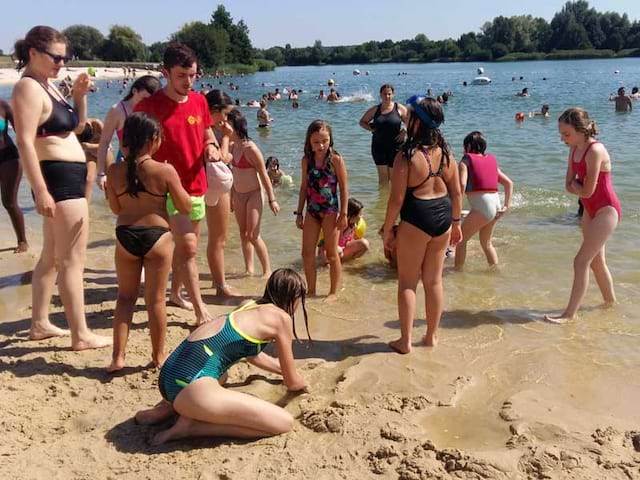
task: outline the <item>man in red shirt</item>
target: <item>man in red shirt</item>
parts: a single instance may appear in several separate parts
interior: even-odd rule
[[[207,181],[204,162],[211,159],[216,144],[211,127],[211,117],[205,97],[191,90],[197,74],[197,61],[194,52],[184,44],[172,43],[165,50],[163,62],[163,72],[168,84],[149,97],[144,99],[137,104],[135,110],[150,114],[159,120],[163,129],[163,137],[161,146],[154,156],[155,160],[167,162],[174,166],[180,177],[183,186],[191,196],[192,206],[190,215],[183,215],[176,210],[170,197],[167,198],[167,208],[170,218],[170,224],[175,243],[170,301],[181,307],[194,310],[199,324],[212,318],[202,300],[199,285],[199,277],[196,262],[197,247],[200,233],[200,222],[205,216],[204,196],[207,189]],[[182,297],[182,289],[183,283],[187,290],[191,303]]]

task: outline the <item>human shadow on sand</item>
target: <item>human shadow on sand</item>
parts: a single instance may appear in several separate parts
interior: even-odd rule
[[[0,289],[22,285],[27,285],[31,284],[33,271],[26,271],[1,277],[0,278]]]
[[[488,324],[524,324],[543,320],[543,316],[546,312],[530,309],[496,309],[494,310],[475,311],[463,310],[452,310],[444,312],[440,323],[440,328],[449,329],[467,329]],[[395,329],[400,329],[400,323],[398,319],[384,323],[385,327]],[[419,318],[414,321],[414,326],[421,326],[426,325],[426,320]]]
[[[111,238],[103,238],[105,239],[101,239],[90,242],[87,245],[87,249],[99,248],[104,247],[109,247],[115,245],[115,239]]]
[[[358,357],[375,353],[387,353],[391,352],[386,342],[374,341],[368,341],[374,339],[380,338],[373,335],[364,335],[360,336],[341,340],[320,340],[314,339],[310,342],[306,340],[294,341],[292,345],[295,359],[306,359],[317,358],[333,362],[338,362],[353,357]]]

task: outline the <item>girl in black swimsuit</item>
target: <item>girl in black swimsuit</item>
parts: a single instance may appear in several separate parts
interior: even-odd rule
[[[143,266],[146,274],[144,291],[152,343],[152,361],[159,367],[165,360],[164,342],[166,331],[166,317],[165,296],[172,256],[173,246],[166,207],[167,192],[171,194],[175,205],[182,214],[188,214],[191,207],[190,195],[185,191],[173,166],[167,163],[156,162],[152,157],[161,144],[161,127],[155,119],[139,111],[130,115],[125,122],[123,130],[123,147],[126,151],[125,162],[112,164],[108,170],[106,189],[108,203],[113,212],[117,215],[115,264],[118,281],[118,294],[113,322],[113,357],[107,371],[113,372],[124,367],[126,342],[140,285],[140,277]]]
[[[456,244],[461,240],[460,217],[462,196],[459,183],[457,166],[439,129],[444,117],[441,106],[433,98],[409,98],[410,116],[407,130],[408,139],[402,151],[396,155],[392,177],[392,188],[387,209],[384,227],[384,241],[386,250],[393,247],[393,227],[399,213],[401,221],[398,227],[396,241],[398,272],[398,305],[402,336],[388,345],[399,353],[409,353],[412,347],[411,340],[415,309],[417,282],[422,277],[425,294],[427,331],[421,342],[427,346],[435,346],[437,342],[437,331],[443,307],[442,274],[446,248],[450,244]]]

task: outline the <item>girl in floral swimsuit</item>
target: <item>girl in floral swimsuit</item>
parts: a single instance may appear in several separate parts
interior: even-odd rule
[[[309,125],[306,136],[301,171],[306,173],[302,178],[299,195],[298,208],[295,213],[297,227],[303,230],[303,241],[302,254],[309,295],[316,295],[316,268],[315,259],[316,247],[321,229],[324,235],[327,259],[330,267],[330,285],[329,298],[335,297],[339,287],[341,272],[341,263],[338,251],[338,240],[339,232],[347,228],[348,187],[346,166],[343,159],[333,148],[333,140],[330,126],[325,121],[317,120]],[[306,202],[307,206],[306,216],[302,213]]]

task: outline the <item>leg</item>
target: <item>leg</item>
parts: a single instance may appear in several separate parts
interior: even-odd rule
[[[618,222],[618,215],[613,207],[604,207],[597,212],[596,216],[592,220],[587,213],[582,218],[583,242],[574,260],[574,278],[569,302],[563,313],[559,316],[544,315],[545,320],[555,323],[564,323],[574,318],[579,308],[588,286],[590,265],[603,248],[606,242],[617,226]]]
[[[125,364],[126,346],[135,305],[139,294],[140,284],[140,275],[143,264],[142,259],[131,254],[116,240],[115,262],[118,285],[118,293],[113,320],[113,344],[112,361],[107,368],[107,372],[114,372],[123,368]]]
[[[427,322],[427,330],[426,334],[423,338],[423,343],[427,346],[437,346],[437,331],[440,321],[443,309],[444,299],[442,276],[445,258],[445,251],[449,243],[450,235],[450,231],[438,237],[432,238],[427,245],[426,249],[426,253],[422,267],[422,277],[425,294],[425,314]]]
[[[163,399],[153,407],[149,409],[142,410],[136,413],[134,417],[137,424],[142,425],[151,425],[162,422],[170,417],[174,412],[173,405]]]
[[[55,247],[54,218],[43,217],[43,243],[41,255],[34,269],[32,279],[32,318],[29,336],[30,340],[39,340],[55,336],[60,336],[69,334],[71,332],[59,328],[50,323],[49,316],[49,305],[50,305],[56,278],[55,251]]]
[[[232,290],[226,285],[225,278],[225,266],[224,251],[228,232],[230,208],[230,193],[224,193],[219,196],[218,203],[214,206],[206,206],[206,215],[208,232],[207,257],[212,276],[213,285],[216,289],[216,294],[223,296],[233,296]]]
[[[166,307],[165,298],[173,250],[172,234],[166,232],[157,242],[144,258],[144,267],[147,274],[147,279],[144,289],[145,304],[147,309],[152,348],[152,359],[156,367],[160,367],[166,359],[165,342],[167,326]]]
[[[321,223],[311,215],[307,213],[304,219],[302,245],[302,253],[303,263],[309,296],[316,296],[316,261],[315,254],[321,226]]]
[[[177,439],[198,436],[231,436],[245,438],[259,438],[289,432],[293,426],[293,417],[284,409],[250,395],[224,389],[213,378],[201,378],[184,388],[175,400],[173,406],[181,416],[177,423],[168,430],[157,435],[154,439],[154,443],[158,444]]]
[[[336,226],[337,218],[337,214],[324,216],[322,223],[322,228],[325,240],[325,250],[330,272],[330,290],[327,300],[331,300],[335,298],[339,289],[342,270],[342,266],[338,244],[339,231]]]
[[[189,217],[185,215],[178,214],[170,217],[170,224],[174,237],[175,244],[174,255],[174,270],[177,264],[179,278],[183,279],[186,288],[195,311],[198,325],[212,318],[207,310],[200,293],[198,270],[196,262],[197,247],[199,235],[199,222],[192,222]],[[179,293],[174,290],[172,293],[172,299]]]
[[[378,180],[379,186],[384,186],[384,187],[388,186],[390,178],[389,171],[389,167],[385,165],[376,165],[376,168],[378,176]]]
[[[492,239],[494,230],[497,223],[497,219],[493,220],[481,228],[479,236],[481,246],[485,254],[487,261],[490,266],[494,266],[498,264],[498,258],[497,253],[492,243]]]
[[[83,273],[86,256],[86,251],[88,235],[88,208],[86,200],[82,198],[62,201],[56,204],[56,213],[53,222],[53,227],[55,239],[55,254],[59,269],[58,286],[68,324],[70,328],[72,337],[72,349],[81,350],[106,347],[112,344],[111,338],[98,335],[91,332],[86,325],[84,297]]]
[[[267,247],[260,235],[260,226],[263,210],[263,202],[261,189],[251,193],[246,205],[246,218],[245,223],[246,231],[246,235],[250,243],[254,247],[262,268],[263,274],[263,278],[268,278],[271,274],[271,265]]]
[[[616,303],[616,298],[614,290],[612,276],[606,264],[605,251],[605,245],[603,247],[591,263],[591,268],[606,305],[612,305]]]
[[[427,248],[430,237],[416,227],[405,222],[401,222],[398,228],[397,237],[398,290],[397,294],[398,308],[401,331],[401,338],[389,343],[390,347],[399,353],[404,354],[411,352],[412,329],[415,316],[416,290]]]
[[[483,214],[476,210],[471,210],[462,223],[461,227],[462,231],[463,239],[456,247],[454,265],[455,270],[462,271],[466,259],[467,241],[471,238],[486,225],[489,221]]]
[[[26,252],[28,249],[28,244],[26,238],[23,213],[18,205],[18,194],[20,183],[22,176],[22,169],[18,159],[13,160],[6,160],[0,164],[0,188],[3,206],[7,211],[10,217],[17,239],[18,245],[15,251],[17,253]]]
[[[366,253],[369,249],[369,243],[367,239],[363,238],[357,240],[353,240],[348,243],[343,250],[341,259],[343,263],[352,259],[358,258]]]
[[[233,195],[233,200],[234,214],[238,224],[243,255],[245,263],[245,275],[253,275],[254,272],[253,247],[247,235],[247,227],[246,223],[247,215],[247,195],[234,192]]]

